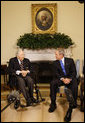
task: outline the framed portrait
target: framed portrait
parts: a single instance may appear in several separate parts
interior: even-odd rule
[[[52,34],[56,32],[56,27],[57,21],[56,23],[57,17],[57,4],[32,4],[31,9],[32,7],[32,33],[36,34],[40,33],[44,34],[42,33],[51,33]]]

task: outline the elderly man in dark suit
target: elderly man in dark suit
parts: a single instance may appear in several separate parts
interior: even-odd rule
[[[77,104],[77,96],[78,86],[76,76],[76,69],[75,64],[72,58],[68,58],[64,57],[64,49],[62,48],[58,48],[56,52],[56,59],[58,60],[54,61],[54,72],[55,74],[54,79],[50,84],[50,92],[51,102],[50,107],[48,111],[51,112],[53,112],[56,108],[56,92],[58,88],[58,87],[63,86],[67,87],[66,88],[66,92],[67,98],[69,102],[69,108],[65,117],[64,120],[68,122],[71,120],[71,115],[73,107],[74,108],[76,108]]]
[[[33,96],[34,83],[33,80],[30,75],[32,71],[32,69],[30,61],[26,58],[24,58],[24,53],[22,49],[19,49],[17,53],[17,56],[13,58],[10,59],[8,69],[9,67],[10,82],[12,86],[13,82],[15,82],[16,79],[16,85],[18,85],[18,89],[20,89],[22,93],[26,100],[27,106],[29,106],[34,102],[36,102],[35,98]],[[29,89],[29,92],[27,91],[26,86],[27,85]]]

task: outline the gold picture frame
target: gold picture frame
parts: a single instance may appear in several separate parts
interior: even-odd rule
[[[56,28],[57,22],[56,23],[57,17],[57,4],[53,3],[55,4],[32,4],[31,8],[32,10],[32,33],[37,34],[42,33],[40,34],[47,33],[51,33],[52,34],[56,32]]]

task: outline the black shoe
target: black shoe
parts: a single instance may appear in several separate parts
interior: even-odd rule
[[[32,100],[29,98],[27,101],[26,106],[32,106]]]
[[[51,113],[52,111],[53,113],[56,108],[56,104],[51,104],[49,110],[48,108],[48,112],[50,112]]]
[[[30,99],[32,100],[32,103],[38,103],[38,102],[34,97]]]
[[[73,109],[69,108],[64,119],[65,122],[69,122],[71,119],[72,110]]]

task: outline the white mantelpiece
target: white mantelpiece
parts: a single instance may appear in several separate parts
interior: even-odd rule
[[[25,57],[26,58],[30,59],[30,61],[37,61],[48,60],[52,60],[50,61],[56,60],[55,55],[55,53],[56,49],[52,49],[38,50],[30,50],[24,49]],[[67,49],[65,49],[65,56],[67,57],[71,57],[72,55],[72,48],[71,47]]]

